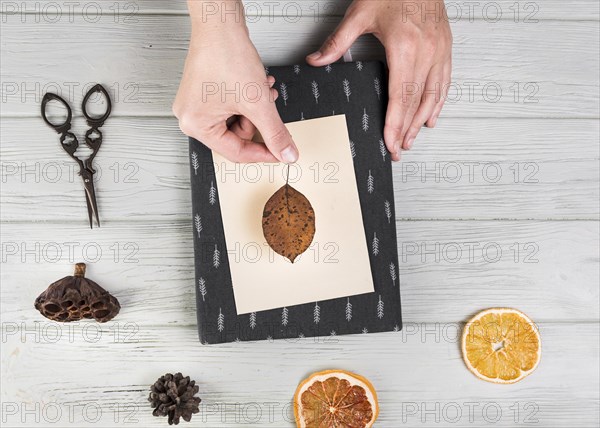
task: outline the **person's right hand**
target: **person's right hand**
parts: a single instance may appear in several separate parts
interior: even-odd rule
[[[267,76],[256,49],[250,40],[245,24],[220,28],[204,23],[193,24],[192,37],[183,75],[173,107],[173,112],[178,119],[181,130],[187,135],[200,141],[233,162],[277,162],[294,163],[298,158],[299,154],[290,134],[279,116],[274,102],[278,92],[272,88],[275,79]],[[266,144],[250,141],[258,128]]]

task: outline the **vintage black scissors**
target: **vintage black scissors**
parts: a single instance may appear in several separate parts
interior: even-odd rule
[[[50,93],[46,93],[43,98],[41,108],[42,117],[46,123],[58,133],[61,134],[60,138],[60,142],[65,152],[79,164],[80,170],[79,175],[83,178],[90,228],[93,228],[93,217],[95,217],[99,228],[100,224],[93,179],[95,172],[92,163],[102,143],[102,134],[99,128],[103,126],[104,123],[109,116],[112,108],[110,98],[108,93],[102,85],[97,84],[88,91],[83,100],[82,105],[82,111],[90,128],[85,135],[85,143],[92,151],[91,155],[83,161],[74,154],[79,146],[79,142],[76,136],[70,131],[71,127],[72,112],[70,107],[66,101],[56,94]],[[107,105],[106,113],[99,117],[93,117],[89,115],[86,106],[91,96],[96,93],[102,93],[106,99]],[[66,120],[61,124],[52,123],[47,117],[46,112],[47,103],[51,101],[57,101],[61,103],[66,107],[67,113]]]

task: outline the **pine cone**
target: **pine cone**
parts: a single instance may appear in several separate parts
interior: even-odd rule
[[[151,390],[148,400],[154,409],[153,416],[168,416],[168,421],[169,425],[178,425],[181,417],[188,422],[191,420],[192,414],[199,413],[199,405],[202,400],[194,395],[200,391],[194,380],[190,380],[189,376],[184,377],[181,373],[172,374],[168,373],[159,378],[150,388]]]
[[[120,305],[117,299],[93,281],[84,277],[86,267],[85,263],[76,263],[74,275],[65,277],[53,283],[42,293],[38,297],[35,302],[35,308],[45,317],[55,321],[66,322],[77,321],[83,318],[90,319],[92,318],[101,323],[109,321],[119,313]]]

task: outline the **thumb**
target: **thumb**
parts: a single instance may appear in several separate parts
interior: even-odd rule
[[[363,34],[362,25],[360,25],[355,15],[347,15],[336,29],[325,42],[318,51],[312,53],[306,57],[306,61],[313,66],[322,66],[333,63],[342,57],[345,52],[349,50],[358,37]]]
[[[262,136],[266,145],[269,150],[280,162],[289,163],[293,163],[297,161],[299,156],[298,150],[288,130],[283,123],[275,106],[275,103],[266,103],[263,108],[259,108],[252,117],[248,117],[256,127]]]

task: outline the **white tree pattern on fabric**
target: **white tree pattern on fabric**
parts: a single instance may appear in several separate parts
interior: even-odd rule
[[[294,72],[296,75],[300,74],[300,69],[301,71],[300,65],[294,65],[293,68]]]
[[[397,325],[395,325],[393,329],[394,332],[399,332],[400,330],[399,326]]]
[[[356,153],[355,146],[354,142],[350,140],[350,147],[352,159],[356,157]]]
[[[269,66],[265,67],[265,72],[268,77],[269,75],[269,67],[267,67]]]
[[[367,334],[368,332],[368,330],[365,326],[362,330],[363,335],[364,334]]]
[[[249,325],[251,329],[254,329],[256,327],[257,323],[257,316],[256,312],[252,312],[249,316]]]
[[[216,203],[216,189],[214,186],[214,182],[211,182],[211,186],[210,187],[208,196],[209,202],[212,206],[213,205]]]
[[[313,96],[314,96],[316,104],[318,104],[318,100],[320,96],[318,84],[315,80],[311,84]]]
[[[315,324],[318,324],[320,320],[320,308],[317,301],[316,303],[315,301],[315,305],[313,313],[313,320]]]
[[[287,106],[288,94],[287,90],[287,86],[285,83],[281,83],[280,88],[280,94],[284,102],[284,105]]]
[[[357,66],[358,71],[362,71],[364,66],[363,67],[363,63],[361,61],[357,61],[356,64],[356,68]]]
[[[301,121],[305,120],[303,112],[301,112],[301,120],[300,118]]]
[[[345,317],[348,322],[351,321],[352,317],[352,303],[351,305],[350,300],[348,297],[347,302],[345,309]]]
[[[224,329],[224,322],[225,318],[222,312],[221,308],[219,308],[219,314],[217,320],[217,327],[219,332],[222,332]]]
[[[389,225],[391,222],[391,214],[392,216],[391,209],[391,205],[389,201],[387,199],[384,203],[384,207],[385,213]]]
[[[384,162],[386,160],[387,150],[385,146],[385,143],[383,139],[380,139],[379,142],[379,149],[382,156]]]
[[[389,269],[390,271],[390,276],[392,280],[394,287],[395,285],[395,280],[397,279],[396,268],[394,264],[395,263],[390,263]]]
[[[220,252],[218,249],[217,244],[215,244],[215,247],[213,255],[213,265],[216,269],[217,268],[220,266]]]
[[[191,163],[194,170],[194,174],[197,175],[199,167],[199,161],[198,156],[196,152],[192,152],[191,157]]]
[[[376,233],[374,233],[374,237],[372,243],[372,252],[374,256],[377,256],[379,253],[379,238],[377,238]]]
[[[198,281],[198,289],[201,295],[203,301],[205,301],[205,297],[207,293],[206,284],[205,280],[201,277]]]
[[[363,113],[362,120],[362,127],[363,131],[367,132],[369,129],[369,116],[366,111],[366,108],[365,108]]]
[[[325,67],[326,72],[329,73],[332,71],[332,66],[333,65],[329,64]]]
[[[372,194],[374,191],[374,178],[371,173],[371,170],[369,170],[367,181],[367,190],[369,194]]]
[[[201,232],[203,229],[203,228],[200,215],[198,214],[196,214],[194,218],[194,226],[197,233],[198,238],[202,237],[201,236]]]
[[[336,331],[334,330],[333,329],[330,333],[330,337],[331,335],[332,337],[337,335]]]
[[[384,304],[382,300],[381,295],[379,295],[379,300],[377,306],[377,317],[380,319],[382,319],[384,315]]]
[[[347,102],[350,102],[350,97],[351,93],[350,84],[348,80],[346,79],[344,79],[343,84],[343,91],[347,99]]]
[[[287,307],[285,307],[282,309],[281,322],[283,326],[287,326],[288,322],[288,311]]]
[[[380,99],[381,93],[381,86],[379,78],[375,78],[374,81],[374,88],[377,95],[378,99]]]

